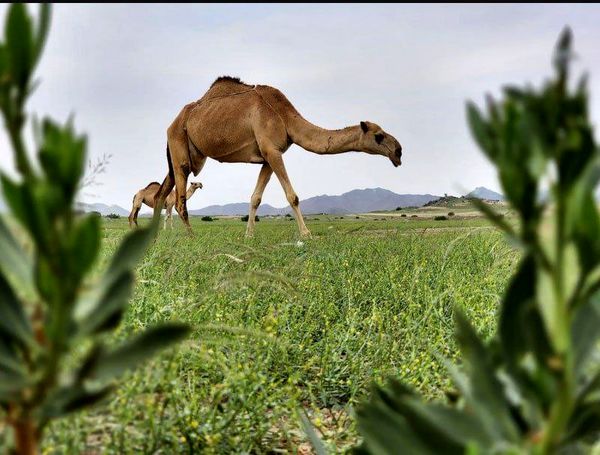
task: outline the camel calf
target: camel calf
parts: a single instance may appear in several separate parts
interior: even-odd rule
[[[128,218],[130,227],[137,226],[137,220],[138,214],[141,208],[142,204],[146,204],[149,208],[154,208],[154,203],[155,197],[160,188],[160,184],[157,182],[152,182],[135,194],[133,200],[133,206],[130,214]],[[166,230],[167,220],[170,220],[170,225],[173,229],[172,211],[177,199],[175,188],[166,198],[164,206],[166,213],[164,223],[164,228]],[[186,194],[186,200],[190,199],[196,190],[203,188],[202,183],[198,182],[192,182],[189,187]]]

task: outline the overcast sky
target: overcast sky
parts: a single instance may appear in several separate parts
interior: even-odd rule
[[[225,74],[241,77],[247,83],[277,86],[308,120],[322,127],[336,129],[366,120],[376,122],[403,144],[403,165],[397,169],[384,157],[355,153],[319,157],[293,145],[283,157],[293,186],[301,199],[322,194],[339,194],[356,188],[383,187],[399,193],[457,194],[480,185],[499,190],[494,171],[470,138],[465,120],[465,100],[481,103],[485,92],[497,94],[504,83],[540,82],[551,73],[551,53],[561,29],[569,24],[574,32],[578,71],[591,71],[592,117],[597,124],[600,114],[600,5],[533,4],[529,5],[366,5],[362,4],[294,5],[173,5],[141,4],[119,5],[54,5],[51,33],[38,72],[42,82],[29,103],[30,111],[64,120],[73,112],[77,129],[88,133],[90,160],[111,154],[107,172],[97,177],[101,186],[88,188],[82,198],[87,202],[116,203],[129,210],[133,194],[152,180],[162,181],[168,169],[165,155],[166,129],[184,105],[201,97],[216,77]],[[248,201],[261,166],[249,164],[223,164],[210,160],[197,178],[205,187],[188,203],[191,210],[212,204]],[[287,204],[279,182],[273,177],[262,200],[278,207]],[[13,167],[4,132],[0,138],[0,166],[5,170]]]

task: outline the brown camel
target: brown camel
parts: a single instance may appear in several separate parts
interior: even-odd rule
[[[137,226],[137,217],[142,205],[145,204],[151,208],[155,208],[155,198],[161,186],[158,182],[152,182],[144,188],[138,191],[134,196],[133,201],[133,206],[129,218],[129,223],[130,227]],[[176,191],[171,191],[162,207],[166,209],[166,213],[164,223],[164,229],[166,229],[167,221],[170,220],[170,225],[173,229],[172,210],[175,205],[176,199]],[[191,198],[195,191],[202,188],[202,183],[198,182],[192,182],[189,187],[186,194],[186,200]]]
[[[198,175],[208,158],[227,163],[252,163],[263,164],[251,200],[246,236],[252,236],[254,232],[255,215],[265,188],[273,172],[277,177],[295,214],[301,237],[310,236],[299,207],[299,199],[290,182],[283,161],[283,153],[294,143],[311,152],[326,155],[355,151],[388,157],[396,168],[401,164],[402,147],[396,139],[374,123],[363,121],[358,125],[336,130],[322,129],[305,120],[288,100],[278,89],[264,85],[248,85],[235,78],[226,76],[217,78],[201,99],[185,106],[167,130],[167,156],[169,171],[155,200],[163,199],[176,187],[176,207],[186,226],[190,230],[184,194],[187,180],[190,173]]]

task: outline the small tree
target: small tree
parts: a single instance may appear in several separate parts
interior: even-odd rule
[[[201,219],[201,221],[206,221],[210,222],[215,220],[210,216],[203,216]]]
[[[88,276],[98,256],[101,239],[100,217],[92,215],[75,216],[74,201],[83,174],[86,152],[86,137],[76,133],[71,122],[61,125],[47,117],[35,129],[38,148],[36,155],[28,153],[23,135],[26,120],[25,103],[35,84],[32,80],[33,71],[40,58],[50,23],[50,6],[41,5],[39,21],[34,24],[24,4],[12,4],[8,10],[4,42],[0,42],[0,108],[16,162],[18,178],[14,180],[0,170],[1,185],[11,218],[17,223],[20,232],[27,236],[26,245],[22,245],[0,217],[0,420],[0,430],[13,429],[17,454],[37,455],[44,429],[50,421],[99,402],[115,388],[114,380],[130,368],[153,355],[157,351],[187,334],[187,327],[177,324],[156,326],[112,347],[108,347],[104,336],[118,327],[133,289],[135,267],[157,231],[160,213],[147,228],[140,229],[126,236],[111,259],[108,268],[98,280],[91,281]],[[89,346],[79,363],[64,361],[83,346]],[[37,166],[30,160],[35,156]]]
[[[249,220],[249,215],[245,215],[241,217],[241,221],[246,222]],[[256,222],[260,221],[260,220],[258,216],[259,215],[255,215],[255,220]]]
[[[452,406],[424,403],[414,391],[392,379],[387,388],[376,388],[373,399],[358,409],[358,426],[365,440],[361,452],[430,454],[441,453],[526,453],[539,454],[562,453],[589,453],[600,436],[600,367],[598,345],[600,334],[600,219],[594,196],[594,190],[600,178],[600,154],[589,117],[586,78],[581,79],[574,90],[568,86],[568,72],[571,55],[571,33],[567,29],[560,37],[554,58],[556,76],[540,89],[505,87],[503,101],[499,103],[489,98],[486,115],[470,102],[467,107],[469,125],[477,144],[496,167],[506,197],[517,213],[519,222],[515,225],[506,222],[488,205],[476,199],[472,202],[522,250],[522,258],[501,302],[497,332],[489,342],[483,341],[460,311],[456,311],[456,338],[463,357],[462,371],[449,364],[449,369],[461,398]],[[542,201],[539,197],[540,182],[547,178],[551,181],[551,199]]]
[[[106,218],[113,219],[120,219],[120,215],[113,213],[109,213],[111,214],[106,215]]]

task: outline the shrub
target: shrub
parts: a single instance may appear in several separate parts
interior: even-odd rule
[[[109,213],[111,214],[106,215],[106,218],[113,219],[119,219],[121,218],[120,215],[113,213]]]
[[[449,212],[448,215],[450,217],[454,216],[456,214],[453,212]]]
[[[8,9],[4,40],[0,44],[0,108],[14,155],[18,179],[13,179],[1,171],[0,177],[3,194],[10,214],[26,238],[24,247],[0,217],[0,368],[0,430],[12,428],[15,451],[20,454],[38,454],[44,429],[51,420],[88,407],[102,400],[114,390],[115,382],[124,372],[186,334],[187,327],[177,324],[162,325],[147,329],[123,342],[108,346],[106,335],[118,327],[133,289],[135,268],[157,231],[160,215],[158,210],[149,227],[139,229],[127,235],[117,248],[105,272],[97,280],[91,280],[90,272],[96,270],[102,236],[100,218],[94,214],[76,217],[73,205],[85,169],[86,137],[75,132],[72,121],[63,126],[48,117],[34,127],[38,152],[30,154],[23,133],[26,118],[25,103],[34,86],[33,71],[41,56],[50,21],[50,5],[40,6],[39,21],[34,24],[24,4],[12,4]],[[83,349],[82,355],[76,363],[73,354]]]
[[[246,222],[249,220],[249,215],[245,215],[241,217],[241,221]],[[258,216],[259,215],[255,215],[255,220],[256,222],[260,221],[260,220]]]
[[[201,221],[209,221],[207,222],[215,221],[213,220],[215,219],[210,216],[203,216],[201,219]]]
[[[288,213],[284,216],[287,218],[291,218],[292,217],[290,213]]]
[[[394,210],[399,211],[403,209],[400,207],[398,207]]]
[[[571,57],[571,33],[567,28],[560,37],[553,61],[556,75],[538,90],[532,87],[506,87],[501,103],[489,98],[485,115],[472,103],[467,104],[467,116],[472,135],[480,148],[496,167],[506,198],[517,213],[519,224],[509,224],[489,205],[477,200],[472,201],[523,252],[518,266],[501,300],[497,330],[491,340],[485,342],[459,309],[455,309],[456,339],[462,354],[462,371],[449,363],[449,370],[460,395],[452,406],[424,403],[412,389],[393,379],[386,388],[377,387],[374,398],[357,409],[358,427],[364,438],[362,453],[593,453],[597,451],[600,426],[600,364],[598,360],[600,335],[600,218],[594,195],[600,176],[600,153],[589,117],[589,98],[585,76],[571,89],[569,83],[569,64]],[[539,201],[540,182],[548,180],[551,186],[551,201]]]
[[[439,221],[445,220],[449,219],[445,216],[441,215],[437,216],[436,217],[435,215],[434,220]]]
[[[412,215],[410,216],[412,217],[418,217],[418,215],[414,214]]]
[[[402,215],[401,213],[401,217],[407,217],[407,215],[403,213]]]

